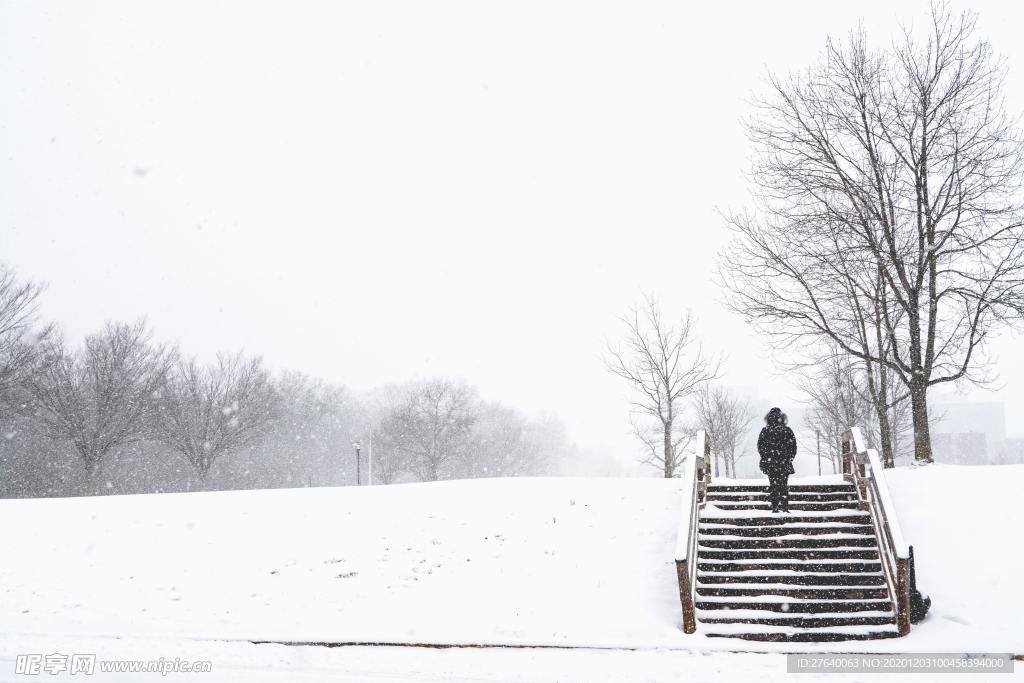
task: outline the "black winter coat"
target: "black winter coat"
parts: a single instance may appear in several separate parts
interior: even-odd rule
[[[797,446],[794,433],[784,422],[781,410],[777,413],[773,410],[768,417],[768,423],[760,432],[757,446],[760,457],[760,468],[763,473],[770,476],[774,474],[795,474],[792,462],[797,452]]]

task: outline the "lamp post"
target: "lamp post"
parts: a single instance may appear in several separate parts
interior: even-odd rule
[[[359,441],[353,442],[353,446],[355,450],[356,458],[357,476],[357,480],[356,485],[361,485],[360,453],[361,445]]]

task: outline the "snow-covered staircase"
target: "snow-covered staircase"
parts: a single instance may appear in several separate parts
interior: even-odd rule
[[[704,505],[700,508],[697,527],[694,602],[699,630],[709,636],[727,636],[753,640],[808,641],[860,640],[899,636],[892,598],[883,568],[871,512],[860,510],[856,489],[851,483],[811,484],[792,478],[790,488],[790,514],[770,512],[765,482],[713,484],[707,486]]]

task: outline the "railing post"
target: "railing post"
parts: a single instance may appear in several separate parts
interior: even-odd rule
[[[841,465],[843,478],[848,481],[852,481],[852,470],[850,464],[850,458],[852,450],[852,437],[848,432],[841,437]]]
[[[867,500],[867,480],[866,463],[857,461],[856,456],[854,460],[854,465],[857,469],[858,476],[857,478],[860,494],[860,498],[863,502]],[[876,475],[872,470],[872,476]]]
[[[698,469],[696,475],[697,478],[696,493],[698,504],[704,502],[705,498],[707,482],[707,477],[705,467],[702,463],[698,463]]]
[[[705,499],[707,487],[711,479],[711,453],[710,440],[705,436],[704,445],[704,451],[697,462],[697,500],[698,504],[703,503]]]
[[[684,632],[689,634],[696,632],[696,627],[695,610],[693,598],[693,587],[690,582],[689,567],[689,559],[676,560],[677,574],[683,617],[683,628]]]
[[[896,563],[897,574],[896,581],[896,611],[898,632],[902,636],[909,634],[911,628],[910,613],[910,589],[909,566],[909,558],[897,558]]]

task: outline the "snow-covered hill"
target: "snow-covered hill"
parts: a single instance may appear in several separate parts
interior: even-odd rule
[[[0,661],[37,644],[122,637],[188,642],[223,640],[531,645],[614,648],[785,649],[781,644],[740,643],[682,634],[673,556],[681,494],[678,482],[653,479],[565,479],[482,480],[376,487],[0,501],[0,518],[5,540],[0,572]],[[892,472],[890,482],[906,536],[916,549],[920,587],[934,597],[933,613],[905,639],[831,645],[843,650],[1024,652],[1024,632],[1018,626],[1024,610],[1024,552],[1019,536],[1024,466],[972,468],[939,465]]]
[[[677,599],[672,551],[680,501],[678,482],[647,479],[498,479],[358,488],[331,488],[66,499],[0,501],[0,516],[7,540],[6,562],[0,563],[0,622],[4,629],[27,633],[137,634],[236,639],[394,642],[607,645],[670,644],[676,637]]]

